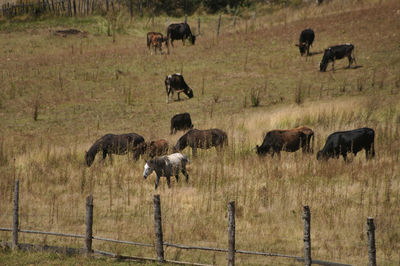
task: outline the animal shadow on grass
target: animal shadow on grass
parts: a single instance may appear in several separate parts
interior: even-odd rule
[[[361,65],[356,65],[354,66],[349,66],[351,67],[347,66],[338,68],[335,67],[334,71],[333,69],[331,69],[325,72],[329,72],[329,71],[333,72],[337,72],[339,70],[355,69],[356,69],[364,67]]]
[[[314,52],[310,52],[308,56],[312,56],[316,55],[321,54],[324,52],[322,51],[318,51]]]

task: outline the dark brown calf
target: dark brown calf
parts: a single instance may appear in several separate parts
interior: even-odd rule
[[[306,127],[298,127],[298,128],[286,130],[273,130],[268,132],[265,137],[261,146],[256,146],[258,156],[259,155],[264,155],[270,153],[273,157],[276,152],[279,156],[281,151],[294,152],[302,148],[303,152],[312,152],[312,149],[310,147],[311,138],[313,138],[314,132],[310,129]]]

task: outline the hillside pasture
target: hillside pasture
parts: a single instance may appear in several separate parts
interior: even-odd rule
[[[80,234],[84,232],[85,198],[91,192],[94,197],[94,236],[150,243],[154,242],[153,210],[152,195],[159,192],[161,199],[165,242],[225,248],[227,244],[227,202],[236,200],[236,245],[238,249],[281,253],[301,256],[303,247],[301,211],[303,205],[310,205],[311,213],[312,258],[362,265],[367,263],[366,230],[366,216],[375,217],[378,265],[396,265],[400,260],[400,167],[400,50],[400,2],[393,0],[381,1],[331,1],[319,7],[288,8],[270,13],[262,9],[252,24],[242,16],[234,29],[231,17],[223,15],[220,37],[216,37],[217,16],[201,16],[201,34],[193,47],[176,42],[169,55],[150,55],[146,45],[146,31],[165,31],[167,18],[157,17],[153,28],[145,18],[130,21],[125,14],[118,15],[113,36],[107,36],[106,19],[98,17],[26,22],[1,25],[0,80],[0,226],[9,228],[12,223],[12,196],[14,180],[20,179],[20,228]],[[170,119],[175,113],[190,112],[194,126],[199,129],[220,128],[228,133],[229,145],[220,156],[213,150],[198,150],[198,158],[192,158],[189,147],[183,151],[192,160],[188,166],[189,182],[171,180],[171,190],[167,186],[165,178],[161,178],[158,190],[154,190],[154,174],[143,180],[144,159],[134,161],[128,156],[115,156],[102,162],[100,153],[90,168],[85,165],[84,154],[97,139],[108,133],[120,134],[134,132],[144,136],[145,140],[165,139],[174,145],[183,132],[169,135]],[[359,128],[374,127],[376,158],[367,162],[363,151],[346,162],[340,160],[317,161],[315,156],[331,132]],[[257,157],[254,149],[268,130],[293,128],[300,125],[310,126],[315,132],[314,154],[290,153],[282,152],[281,157]],[[319,65],[323,50],[329,46],[349,42],[354,44],[358,67],[346,69],[347,59],[336,61],[334,72],[319,73]],[[181,95],[182,100],[166,104],[165,75],[181,72],[194,93],[194,99]],[[206,263],[225,264],[226,254],[166,248],[166,258]],[[154,249],[95,242],[93,248],[129,255],[155,257]],[[312,27],[317,34],[309,58],[300,57],[296,44],[301,30]],[[278,258],[237,255],[237,263],[241,265],[291,265],[294,261]],[[83,246],[83,241],[21,234],[20,241],[77,247]],[[54,30],[75,27],[88,32],[87,37],[77,36],[59,37]],[[0,240],[10,240],[12,234],[0,232]],[[188,22],[196,29],[197,17],[189,17]]]

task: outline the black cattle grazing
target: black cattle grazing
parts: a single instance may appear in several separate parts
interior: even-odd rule
[[[129,133],[127,134],[116,135],[112,134],[107,134],[102,137],[96,141],[85,155],[85,160],[87,165],[90,166],[93,162],[97,153],[102,151],[103,155],[103,161],[107,155],[112,159],[111,154],[123,155],[133,151],[136,146],[144,142],[144,138],[136,133]],[[133,157],[137,160],[140,157],[134,153]]]
[[[341,44],[343,45],[338,45],[330,47],[326,49],[325,49],[323,57],[320,63],[320,70],[321,72],[325,72],[330,61],[331,63],[332,61],[332,71],[334,71],[334,63],[336,59],[341,59],[347,57],[349,62],[348,69],[354,61],[356,64],[356,60],[353,53],[354,53],[354,45],[350,44]]]
[[[173,47],[173,41],[176,40],[182,40],[183,44],[184,44],[186,39],[189,39],[190,43],[193,45],[195,44],[196,36],[192,34],[190,27],[187,23],[176,23],[174,24],[170,24],[167,29],[167,40],[166,42],[168,47],[169,41]]]
[[[166,38],[163,35],[163,34],[156,32],[148,32],[147,35],[147,44],[149,51],[151,48],[155,48],[154,49],[155,54],[157,49],[162,53],[162,43],[165,42],[166,42]]]
[[[191,119],[190,114],[186,112],[186,113],[177,114],[172,117],[171,120],[170,135],[174,134],[179,130],[184,130],[193,128],[194,126],[192,123]]]
[[[186,94],[189,98],[193,98],[193,92],[191,88],[187,85],[183,77],[180,73],[174,73],[176,74],[169,75],[166,77],[165,82],[167,97],[166,102],[169,103],[169,96],[171,92],[173,98],[174,92],[178,92],[178,100],[180,100],[180,93],[182,92]]]
[[[324,159],[334,158],[338,158],[341,154],[346,162],[348,152],[349,153],[353,153],[355,155],[364,148],[366,152],[366,158],[367,160],[375,156],[374,143],[374,139],[375,133],[373,129],[369,128],[361,128],[353,130],[337,132],[330,134],[327,139],[324,148],[317,153],[317,160]]]
[[[265,155],[270,153],[272,158],[276,152],[279,156],[281,151],[294,152],[302,148],[302,152],[312,152],[312,148],[310,146],[311,139],[313,139],[314,133],[310,128],[304,127],[299,127],[294,129],[284,130],[273,130],[268,132],[264,138],[263,142],[261,146],[256,145],[256,151],[258,155]]]
[[[182,150],[189,146],[192,148],[192,155],[195,156],[197,155],[197,148],[208,149],[212,147],[216,147],[217,151],[221,151],[223,147],[228,144],[228,139],[227,134],[223,131],[219,129],[211,129],[205,130],[191,129],[179,139],[174,147],[174,151],[177,152]]]
[[[300,35],[299,42],[300,43],[296,44],[297,47],[298,45],[301,56],[303,56],[305,52],[307,57],[309,54],[309,49],[313,42],[315,37],[314,31],[311,29],[306,29],[302,31]]]

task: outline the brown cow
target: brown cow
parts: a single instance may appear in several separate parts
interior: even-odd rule
[[[272,157],[276,152],[279,156],[281,151],[294,152],[300,149],[301,146],[303,152],[312,152],[312,149],[310,147],[310,142],[314,134],[312,130],[306,127],[299,127],[294,129],[284,130],[273,130],[268,132],[265,137],[261,146],[256,146],[258,156],[259,155],[264,155],[270,153]]]
[[[156,54],[157,48],[160,52],[161,55],[162,51],[162,43],[165,42],[166,42],[166,38],[164,38],[163,34],[156,32],[148,32],[147,35],[147,45],[149,50],[154,47],[154,51]]]
[[[168,154],[169,146],[169,142],[164,139],[159,139],[161,140],[157,140],[148,142],[144,142],[137,146],[134,152],[136,156],[147,154],[152,158],[156,156],[159,156]]]

